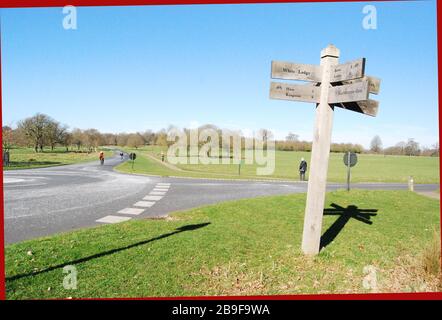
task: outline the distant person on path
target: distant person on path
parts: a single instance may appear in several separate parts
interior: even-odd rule
[[[105,164],[104,163],[104,153],[105,152],[101,151],[100,150],[99,157],[101,165]]]
[[[124,154],[125,153],[121,152],[120,153],[121,160],[123,160]]]
[[[299,166],[300,178],[301,181],[305,181],[305,174],[307,170],[307,162],[303,159],[305,158],[302,158]]]

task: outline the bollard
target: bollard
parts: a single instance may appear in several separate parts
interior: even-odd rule
[[[410,176],[409,179],[408,183],[408,187],[409,191],[412,191],[413,193],[414,189],[414,181],[412,176]]]

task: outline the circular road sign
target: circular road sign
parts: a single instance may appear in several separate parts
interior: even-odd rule
[[[135,160],[136,158],[136,154],[134,153],[130,153],[129,156],[130,160]]]
[[[344,154],[343,161],[346,166],[350,165],[350,167],[352,167],[356,165],[357,161],[357,157],[356,153],[352,152],[348,153],[348,152]],[[350,160],[350,163],[348,163],[348,160]],[[349,156],[350,153],[350,158]]]

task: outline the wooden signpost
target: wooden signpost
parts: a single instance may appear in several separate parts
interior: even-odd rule
[[[275,82],[271,82],[270,94],[273,99],[279,99],[296,101],[311,102],[318,102],[320,95],[320,87],[312,86],[298,85]]]
[[[314,82],[307,85],[298,85],[272,82],[270,88],[270,98],[294,101],[311,102],[316,103],[316,117],[313,138],[310,166],[302,243],[302,249],[305,254],[314,255],[319,252],[326,187],[334,107],[338,107],[372,116],[376,116],[379,105],[377,101],[368,99],[370,93],[378,94],[381,81],[377,78],[365,76],[365,58],[339,65],[340,50],[332,45],[330,45],[321,51],[321,60],[319,66],[273,61],[271,74],[272,78],[290,80],[300,80]]]
[[[322,71],[321,67],[316,65],[300,64],[292,63],[288,62],[272,61],[271,77],[274,79],[297,80],[320,82],[321,78]]]
[[[336,82],[361,78],[364,74],[365,70],[365,58],[362,58],[355,61],[344,63],[346,64],[339,64],[332,67],[331,75],[330,80],[331,83]]]

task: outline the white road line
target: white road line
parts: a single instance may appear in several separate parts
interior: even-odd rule
[[[12,178],[4,177],[3,179],[3,183],[6,184],[11,183],[15,183],[25,181],[25,179],[16,178]]]
[[[158,183],[155,185],[160,186],[170,186],[170,183]]]
[[[154,196],[148,195],[144,197],[143,200],[157,201],[162,199],[160,198],[163,198],[163,196]]]
[[[148,194],[151,195],[165,195],[166,192],[162,192],[152,191]]]
[[[139,201],[135,203],[134,206],[143,207],[151,207],[156,203],[152,201]]]
[[[155,188],[151,191],[158,192],[166,192],[169,190],[167,189],[159,188]]]
[[[133,218],[129,217],[124,217],[109,215],[97,220],[96,221],[96,222],[107,223],[118,223],[130,220],[131,219]]]
[[[144,212],[145,210],[146,209],[132,208],[125,208],[125,209],[118,211],[118,213],[125,214],[134,215],[138,215]]]

